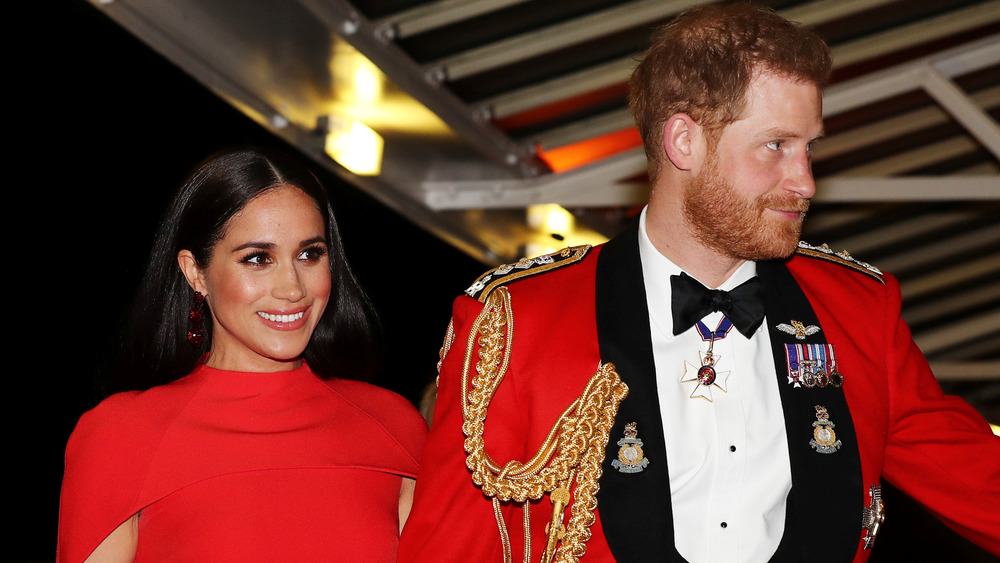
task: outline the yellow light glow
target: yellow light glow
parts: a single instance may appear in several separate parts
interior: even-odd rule
[[[329,120],[329,130],[326,137],[325,151],[328,155],[345,168],[356,174],[370,176],[380,174],[383,146],[384,142],[380,135],[359,121],[347,118],[331,116]]]
[[[331,64],[331,70],[334,80],[334,93],[336,98],[340,103],[361,108],[368,108],[374,106],[382,100],[384,88],[385,76],[378,68],[351,45],[341,40],[335,44]]]
[[[992,424],[990,424],[992,430],[995,435],[1000,436],[1000,425]]]
[[[527,207],[527,220],[528,226],[534,229],[543,231],[547,234],[556,233],[565,236],[575,228],[575,219],[571,213],[564,208],[557,204],[540,204]]]
[[[353,94],[355,105],[373,106],[382,99],[383,85],[382,75],[375,66],[365,59],[361,59],[353,74]]]

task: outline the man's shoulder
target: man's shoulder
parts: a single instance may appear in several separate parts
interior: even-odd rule
[[[476,279],[474,283],[465,291],[465,295],[484,303],[491,293],[500,287],[506,287],[518,282],[525,282],[529,280],[559,283],[559,274],[575,274],[577,269],[570,267],[582,265],[597,256],[600,246],[583,245],[563,248],[559,251],[530,258],[523,258],[512,264],[503,264],[487,271]]]
[[[855,258],[847,250],[835,251],[825,243],[817,246],[801,241],[789,262],[790,269],[797,270],[821,270],[841,273],[848,277],[858,277],[863,280],[874,280],[883,285],[885,284],[885,274],[875,266]]]

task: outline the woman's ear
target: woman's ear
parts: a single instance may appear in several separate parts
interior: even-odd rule
[[[689,171],[696,167],[705,141],[702,127],[688,115],[684,113],[677,113],[670,117],[665,124],[663,132],[663,144],[665,156],[678,170]]]
[[[191,287],[195,291],[201,292],[202,294],[207,295],[207,287],[205,283],[205,278],[203,270],[199,267],[193,253],[186,249],[179,251],[177,256],[178,264],[184,276]]]

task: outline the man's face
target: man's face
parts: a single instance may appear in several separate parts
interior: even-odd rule
[[[796,248],[805,214],[815,190],[810,164],[811,145],[822,133],[821,96],[814,84],[763,71],[749,84],[745,117],[724,127],[697,176],[686,186],[683,208],[684,215],[699,242],[708,248],[725,256],[748,260],[762,260],[789,256]]]

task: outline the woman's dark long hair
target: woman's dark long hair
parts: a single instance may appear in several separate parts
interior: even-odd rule
[[[180,187],[159,226],[146,272],[131,309],[120,362],[114,372],[115,388],[144,389],[178,379],[193,370],[201,356],[211,349],[212,315],[204,314],[205,341],[197,348],[186,341],[193,293],[177,264],[178,251],[185,249],[193,253],[200,268],[208,265],[214,245],[224,237],[226,224],[254,198],[279,186],[292,186],[301,190],[314,200],[323,218],[329,252],[332,287],[331,297],[303,355],[313,372],[325,378],[336,377],[367,380],[378,367],[377,318],[369,301],[349,268],[327,191],[310,171],[285,155],[250,149],[217,154],[202,163]]]

